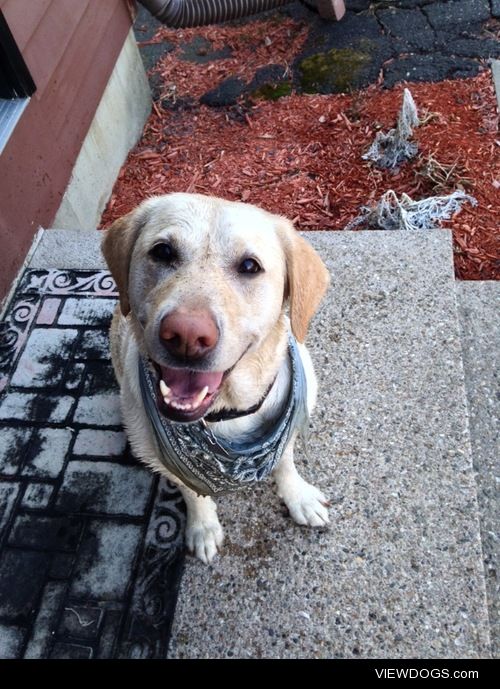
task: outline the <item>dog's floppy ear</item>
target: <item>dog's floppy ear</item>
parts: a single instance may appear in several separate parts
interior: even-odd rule
[[[113,222],[111,226],[104,231],[104,237],[101,244],[101,248],[118,290],[121,310],[125,317],[130,311],[130,305],[128,295],[128,284],[130,261],[134,245],[142,224],[137,221],[137,211],[135,210]]]
[[[290,318],[292,332],[299,342],[304,342],[310,321],[316,312],[329,284],[330,277],[326,267],[320,257],[310,244],[303,239],[294,228],[291,222],[285,218],[281,218],[278,225],[278,230],[284,250],[286,259],[287,281],[284,295],[290,299]]]

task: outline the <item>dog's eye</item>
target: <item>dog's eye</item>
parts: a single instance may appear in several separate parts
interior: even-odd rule
[[[167,264],[173,263],[177,258],[177,253],[171,244],[167,243],[158,243],[149,252],[152,258]]]
[[[262,268],[255,258],[246,258],[238,265],[238,272],[242,274],[254,274],[262,271]]]

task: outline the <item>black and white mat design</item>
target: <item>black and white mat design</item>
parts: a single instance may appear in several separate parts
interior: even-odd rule
[[[154,476],[133,458],[121,425],[118,392],[109,355],[108,329],[117,296],[115,284],[107,271],[37,270],[26,271],[0,327],[0,658],[164,658],[184,559],[184,506],[179,493],[166,482]]]

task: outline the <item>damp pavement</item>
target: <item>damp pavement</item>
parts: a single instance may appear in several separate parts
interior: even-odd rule
[[[119,393],[110,361],[108,331],[117,296],[115,286],[107,271],[94,267],[102,263],[95,250],[88,270],[48,269],[26,271],[1,325],[0,398],[0,658],[111,658],[164,657],[178,582],[184,556],[182,538],[185,510],[178,492],[139,465],[131,453],[121,424]],[[79,264],[86,258],[79,232],[71,236]],[[36,260],[44,264],[43,249]],[[58,256],[52,245],[47,253]]]
[[[494,350],[498,350],[498,328],[477,330],[477,322],[492,324],[497,288],[476,283],[472,294],[465,282],[455,294],[449,237],[441,232],[409,241],[358,233],[352,246],[338,233],[321,233],[316,246],[332,266],[336,289],[315,322],[311,347],[329,403],[318,412],[314,438],[315,462],[301,458],[301,467],[332,497],[332,528],[308,531],[293,525],[269,486],[258,487],[259,507],[233,497],[222,499],[222,517],[227,535],[225,550],[209,569],[184,554],[184,508],[177,490],[139,465],[132,455],[120,422],[118,392],[109,357],[108,327],[117,295],[99,250],[99,232],[46,231],[7,308],[0,330],[0,658],[320,657],[487,657],[498,652],[498,551],[493,503],[495,472],[491,445],[498,444],[498,430],[486,421],[498,413]],[[474,0],[374,2],[347,0],[347,15],[340,24],[327,23],[297,3],[279,10],[310,23],[310,37],[291,68],[295,88],[326,93],[345,88],[346,70],[329,68],[356,64],[359,68],[347,71],[349,89],[379,80],[387,87],[402,79],[434,80],[474,75],[487,58],[499,55],[491,20],[500,16],[500,0]],[[158,24],[141,10],[136,26],[138,40],[148,39]],[[184,46],[185,59],[220,59],[195,43]],[[151,66],[169,45],[142,47],[146,63]],[[243,86],[232,82],[229,102],[222,87],[215,107],[225,107]],[[474,355],[479,345],[486,354],[480,367]],[[436,263],[428,260],[429,240]],[[363,257],[374,261],[368,272]]]

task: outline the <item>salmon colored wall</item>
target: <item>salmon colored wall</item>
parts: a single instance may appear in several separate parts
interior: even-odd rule
[[[25,257],[38,226],[50,227],[68,183],[72,169],[132,22],[128,0],[26,0],[0,0],[0,6],[26,62],[37,88],[0,157],[0,299],[8,293],[11,284]]]

